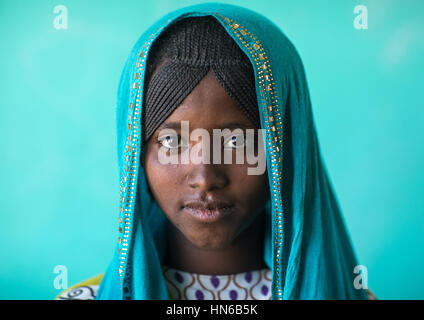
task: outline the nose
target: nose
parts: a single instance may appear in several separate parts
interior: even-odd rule
[[[202,192],[207,192],[216,189],[221,189],[228,185],[229,181],[227,176],[224,171],[219,168],[219,165],[213,164],[208,164],[203,163],[195,165],[191,165],[191,168],[187,178],[188,185],[192,188]]]

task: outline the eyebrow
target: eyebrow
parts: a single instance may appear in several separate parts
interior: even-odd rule
[[[251,124],[246,122],[231,122],[227,123],[221,124],[215,127],[214,129],[224,129],[226,128],[231,129],[235,129],[239,128],[241,129],[254,128],[254,125]],[[159,131],[163,129],[172,129],[178,132],[181,128],[181,123],[179,122],[164,122],[158,127],[156,131]]]

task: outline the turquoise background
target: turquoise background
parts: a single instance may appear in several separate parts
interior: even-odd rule
[[[55,265],[67,266],[69,286],[106,270],[115,248],[117,233],[119,185],[116,152],[114,107],[119,76],[130,49],[144,30],[161,16],[174,9],[204,1],[96,1],[0,0],[0,227],[0,299],[52,299],[61,291],[54,288]],[[321,148],[361,264],[368,268],[368,285],[381,299],[424,299],[424,133],[423,73],[424,69],[424,1],[371,0],[317,1],[222,1],[253,9],[277,23],[299,50],[306,69]],[[58,30],[53,27],[53,7],[61,4],[68,8],[68,30]],[[358,30],[353,27],[354,7],[360,3],[368,7],[368,30]]]

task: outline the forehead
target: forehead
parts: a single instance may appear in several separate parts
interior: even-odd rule
[[[179,106],[173,112],[164,122],[186,120],[190,120],[190,126],[206,128],[216,126],[222,123],[233,122],[237,121],[253,127],[253,125],[249,119],[237,104],[235,100],[227,93],[217,80],[213,72],[209,71],[208,73],[199,83]]]

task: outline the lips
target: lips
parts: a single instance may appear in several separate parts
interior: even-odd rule
[[[195,200],[184,203],[183,209],[196,219],[202,222],[209,223],[215,222],[230,214],[234,211],[234,205],[230,203],[218,201],[205,201]]]

